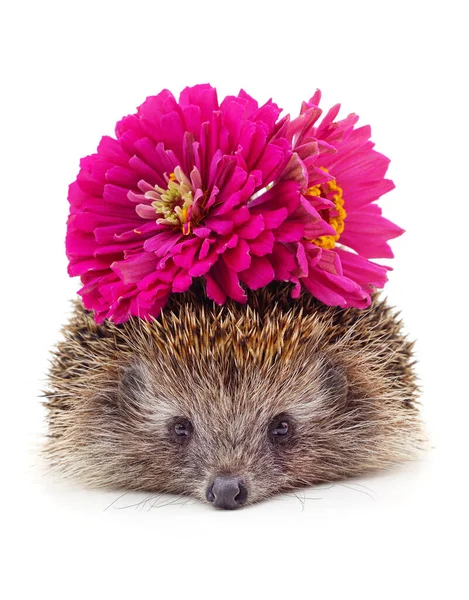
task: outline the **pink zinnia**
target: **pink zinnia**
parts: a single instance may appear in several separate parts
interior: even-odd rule
[[[302,285],[323,302],[333,305],[367,307],[372,289],[384,285],[387,270],[367,259],[392,255],[386,241],[403,231],[380,217],[380,209],[372,202],[394,186],[383,178],[389,161],[372,149],[369,128],[354,129],[355,115],[333,124],[338,109],[332,109],[319,126],[314,126],[321,112],[317,107],[318,93],[303,108],[301,117],[292,121],[287,117],[277,122],[281,110],[271,100],[261,107],[243,91],[218,103],[215,89],[206,84],[184,89],[178,103],[168,90],[146,100],[136,114],[126,117],[116,125],[116,139],[103,137],[97,153],[82,160],[80,173],[69,189],[70,213],[66,242],[70,275],[80,275],[84,286],[80,291],[86,308],[93,310],[98,323],[107,317],[119,323],[134,315],[146,318],[158,315],[172,293],[187,291],[196,277],[204,277],[207,295],[221,305],[228,298],[245,303],[245,288],[256,289],[278,279],[296,284],[292,295],[298,295]],[[346,251],[344,244],[356,252]]]
[[[285,135],[291,143],[293,151],[300,158],[305,170],[305,178],[301,186],[302,204],[306,200],[321,215],[322,220],[316,224],[315,235],[306,235],[298,241],[298,249],[303,257],[304,273],[300,280],[302,285],[325,304],[334,306],[366,308],[371,302],[370,294],[374,289],[383,287],[387,279],[387,272],[390,268],[371,262],[369,258],[393,258],[393,253],[387,241],[402,234],[404,230],[382,217],[381,208],[374,203],[379,197],[395,187],[392,180],[384,179],[390,160],[373,149],[374,144],[370,141],[371,127],[365,126],[354,129],[359,117],[354,113],[342,120],[335,121],[341,104],[334,105],[318,125],[322,111],[318,106],[321,95],[319,89],[308,102],[303,103],[300,116],[292,121],[287,120],[277,135]],[[299,294],[299,282],[293,295]]]

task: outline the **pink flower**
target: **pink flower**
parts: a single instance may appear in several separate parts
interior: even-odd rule
[[[321,221],[315,224],[316,232],[307,234],[297,242],[297,250],[303,257],[303,271],[297,281],[293,271],[288,280],[297,283],[293,295],[299,295],[300,283],[317,298],[327,305],[350,306],[365,308],[371,303],[370,292],[385,285],[389,268],[372,262],[369,258],[390,258],[394,256],[387,241],[402,234],[404,230],[382,217],[380,207],[374,203],[380,196],[394,188],[393,181],[384,179],[390,160],[373,149],[374,144],[370,140],[371,130],[369,126],[355,127],[359,116],[352,114],[341,120],[335,121],[341,105],[335,105],[318,124],[322,112],[318,106],[321,95],[318,90],[308,103],[303,103],[300,116],[292,121],[287,118],[277,135],[284,135],[290,141],[294,152],[302,162],[306,173],[301,189],[303,206],[305,199],[321,216]]]
[[[321,112],[317,107],[318,93],[303,108],[301,116],[291,122],[288,117],[278,121],[280,110],[271,100],[261,107],[243,91],[218,103],[216,91],[207,84],[184,89],[178,103],[168,90],[146,100],[134,115],[127,116],[116,125],[116,138],[103,137],[96,154],[82,159],[80,172],[69,192],[70,211],[66,244],[70,275],[80,275],[83,285],[80,293],[87,308],[94,311],[98,323],[107,317],[119,323],[134,315],[146,318],[158,315],[172,293],[187,291],[196,277],[205,279],[207,295],[221,305],[228,298],[245,303],[245,288],[256,289],[278,279],[296,284],[292,295],[298,295],[302,285],[326,304],[363,307],[370,303],[369,291],[384,284],[387,270],[367,259],[392,255],[386,241],[403,231],[382,218],[374,201],[393,185],[383,178],[389,160],[372,150],[369,128],[354,129],[355,116],[332,124],[337,112],[334,108],[318,126],[314,126]]]

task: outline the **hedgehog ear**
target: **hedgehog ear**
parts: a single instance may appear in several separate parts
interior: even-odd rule
[[[320,371],[320,379],[323,390],[329,400],[335,404],[345,404],[347,400],[349,389],[349,384],[345,368],[339,364],[337,360],[324,353],[320,353],[318,357],[318,363]]]
[[[121,370],[117,390],[117,401],[118,407],[122,412],[129,413],[138,413],[138,407],[142,402],[142,398],[147,397],[149,392],[148,383],[148,375],[147,370],[143,364],[138,362],[133,362]]]

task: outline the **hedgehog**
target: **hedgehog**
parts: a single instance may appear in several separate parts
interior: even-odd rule
[[[378,294],[368,309],[327,307],[306,293],[293,301],[287,285],[278,283],[249,293],[246,306],[232,301],[221,307],[211,302],[200,289],[174,295],[158,319],[145,320],[134,317],[119,325],[106,320],[99,326],[78,299],[52,359],[46,401],[49,431],[45,452],[51,465],[86,486],[190,495],[217,508],[236,509],[297,488],[348,478],[387,467],[416,456],[423,440],[412,344],[404,335],[399,317]]]

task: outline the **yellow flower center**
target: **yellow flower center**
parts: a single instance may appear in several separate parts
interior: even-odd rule
[[[155,185],[155,191],[150,191],[145,194],[146,197],[154,200],[151,204],[157,214],[162,216],[157,219],[157,223],[171,225],[180,227],[184,235],[191,234],[191,225],[190,218],[191,208],[194,202],[192,185],[190,181],[178,166],[169,176],[167,190]]]
[[[328,249],[334,248],[336,243],[344,230],[344,222],[347,216],[344,206],[343,191],[334,178],[333,180],[308,188],[305,195],[315,197],[320,197],[325,198],[334,202],[334,209],[318,210],[322,218],[336,231],[336,235],[327,235],[321,236],[309,241],[323,248]],[[325,172],[328,172],[327,168],[321,167]]]

